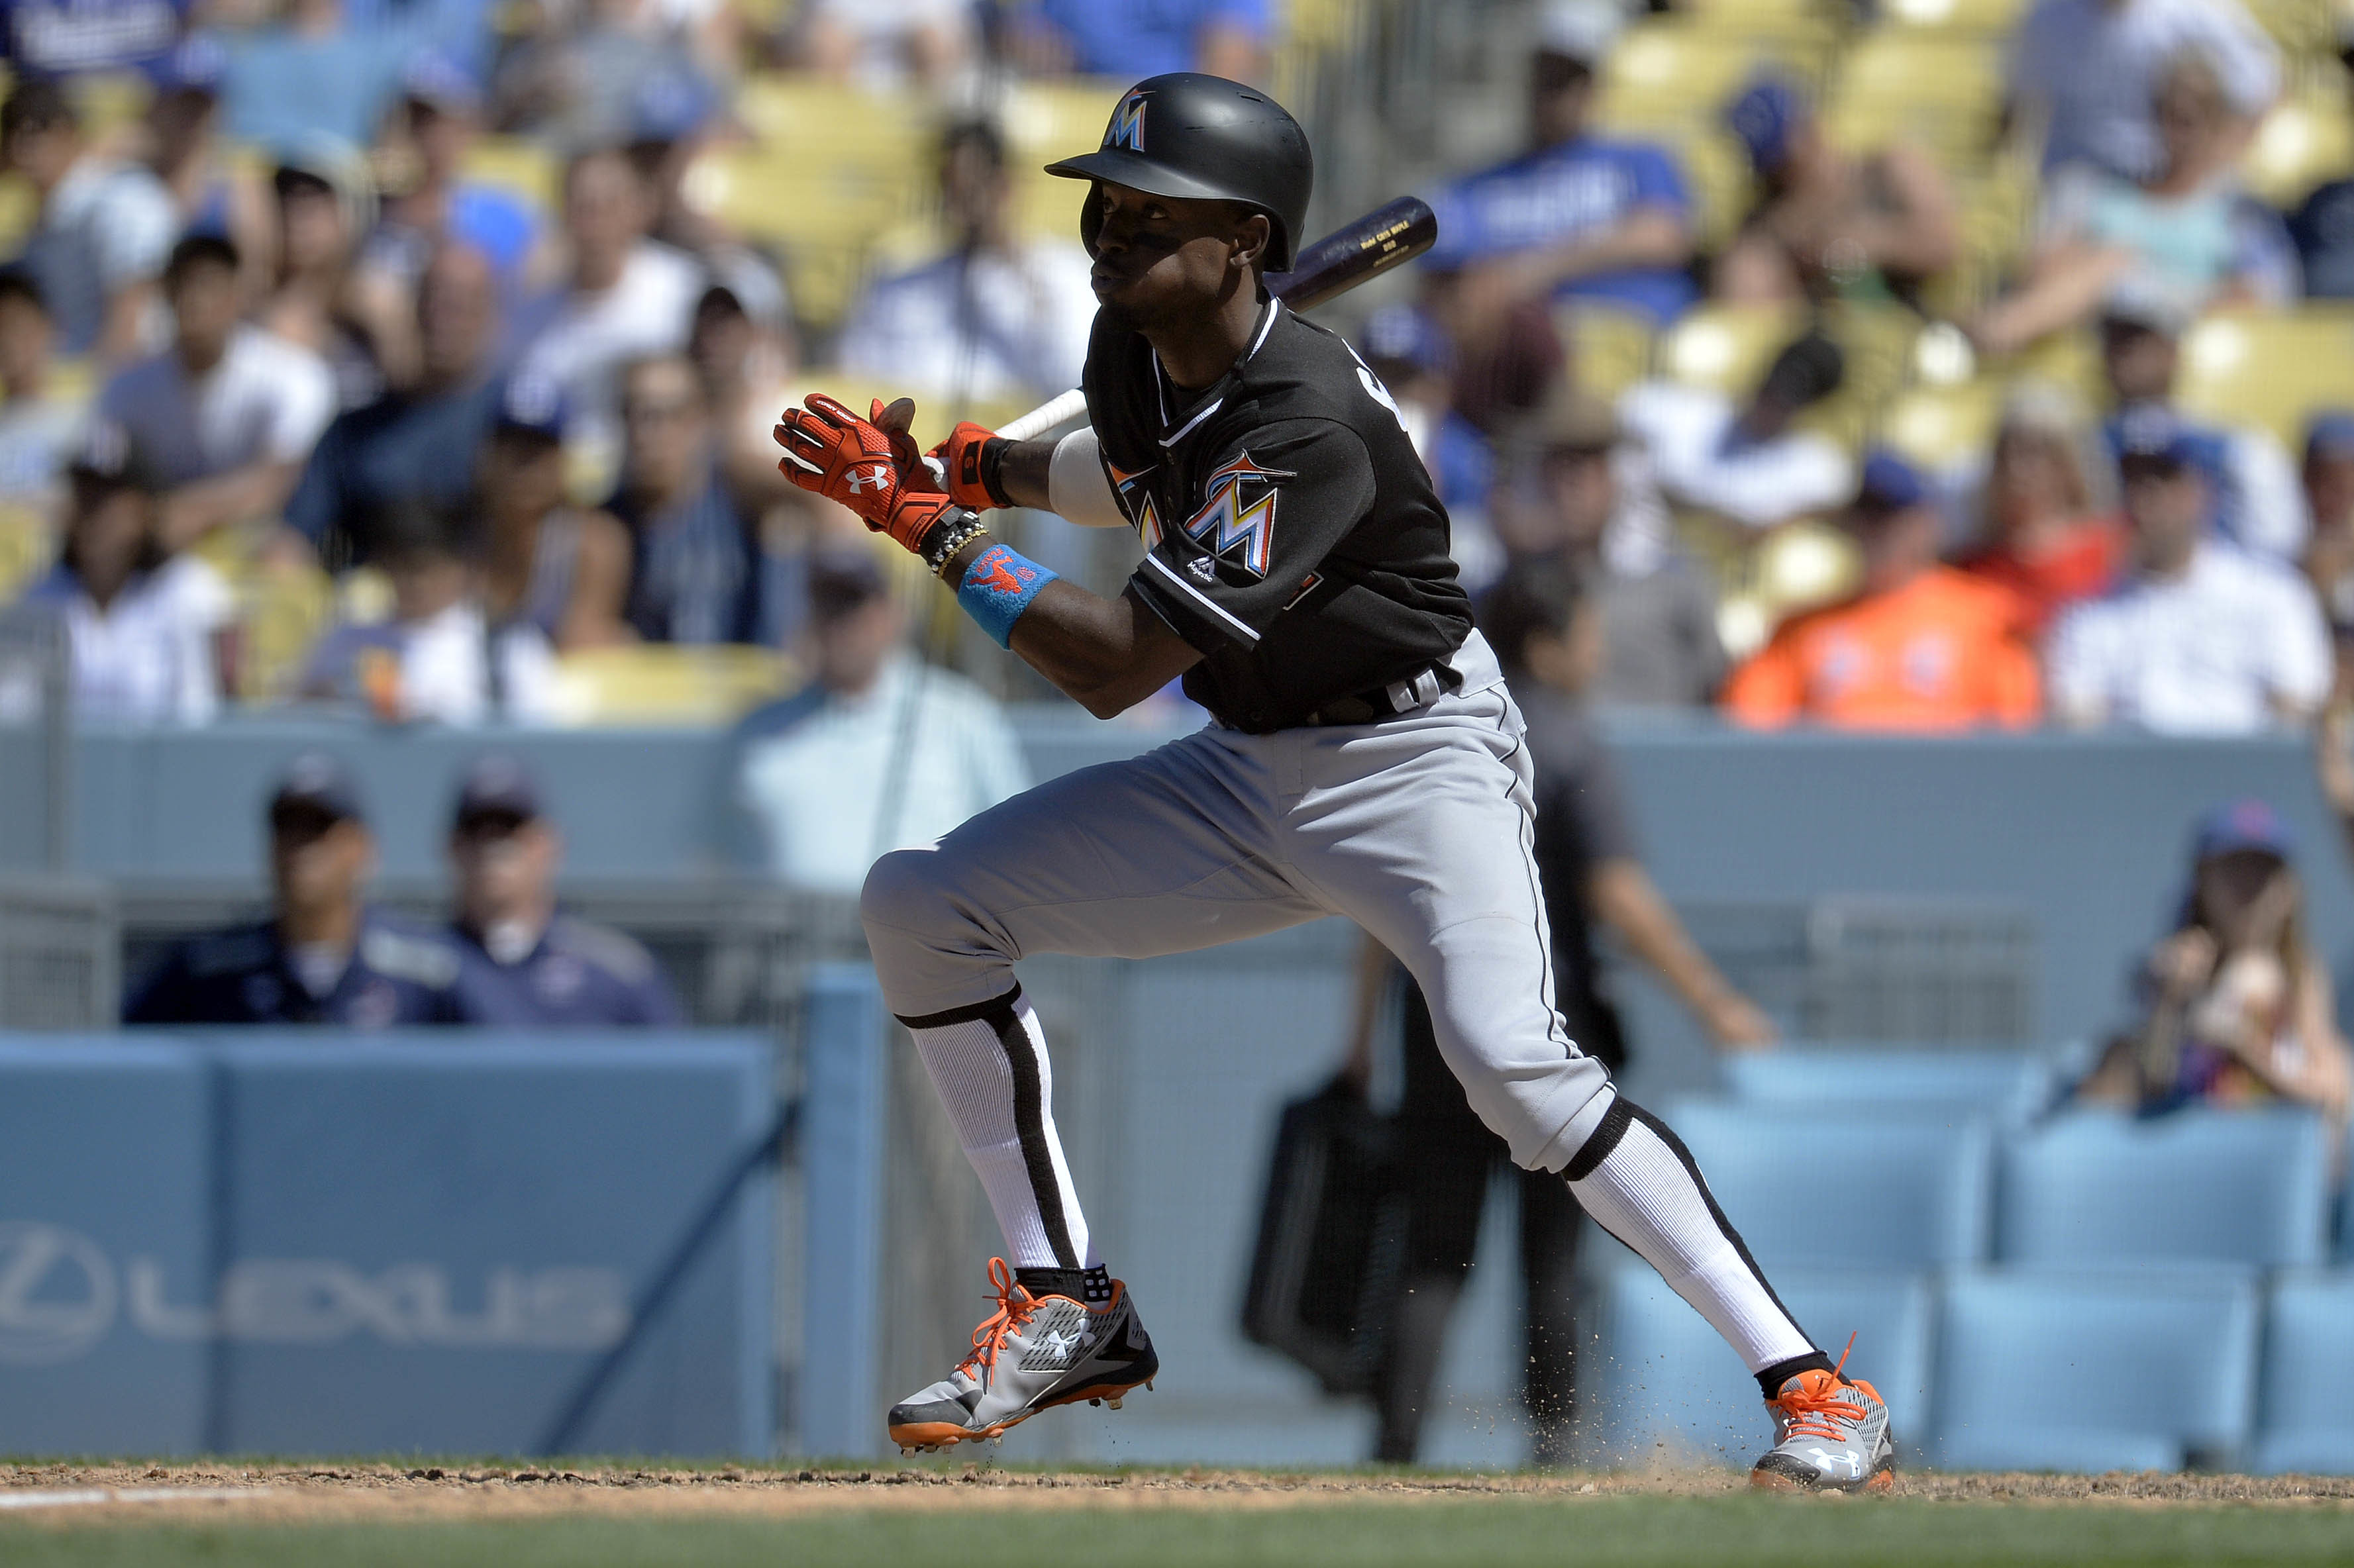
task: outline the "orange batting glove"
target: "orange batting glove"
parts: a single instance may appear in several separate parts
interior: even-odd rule
[[[925,537],[954,502],[943,492],[914,488],[930,482],[919,461],[916,465],[917,479],[902,470],[894,431],[858,417],[837,399],[812,393],[803,408],[786,410],[773,434],[785,451],[778,468],[796,486],[835,501],[860,516],[870,529],[886,534],[911,552],[922,555]],[[878,402],[875,411],[878,419],[885,413]]]
[[[1011,441],[971,421],[960,422],[946,440],[934,448],[928,455],[940,462],[948,493],[959,503],[978,511],[1013,506],[1013,503],[1002,490],[1002,461]]]

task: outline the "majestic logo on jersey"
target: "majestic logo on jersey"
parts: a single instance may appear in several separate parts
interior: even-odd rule
[[[1291,472],[1264,469],[1245,451],[1208,476],[1206,503],[1183,524],[1186,535],[1218,558],[1235,565],[1254,577],[1264,577],[1268,568],[1278,494],[1277,482],[1294,477]]]
[[[1138,91],[1130,91],[1117,108],[1109,124],[1102,145],[1104,150],[1124,148],[1142,153],[1144,149],[1143,135],[1146,101],[1145,95]]]
[[[1140,482],[1156,470],[1153,465],[1139,471],[1124,471],[1106,460],[1104,466],[1121,507],[1137,527],[1143,546],[1148,552],[1159,545],[1162,530],[1149,491]]]

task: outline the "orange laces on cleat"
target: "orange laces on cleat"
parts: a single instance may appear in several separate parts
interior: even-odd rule
[[[1845,1436],[1834,1423],[1833,1416],[1859,1423],[1869,1414],[1862,1404],[1840,1397],[1843,1387],[1852,1387],[1878,1401],[1877,1392],[1868,1382],[1844,1380],[1841,1372],[1854,1340],[1852,1333],[1837,1363],[1829,1372],[1812,1371],[1797,1375],[1769,1404],[1790,1417],[1792,1425],[1785,1439],[1804,1436],[1842,1442]]]
[[[993,1368],[996,1354],[1007,1338],[1027,1323],[1041,1303],[1016,1282],[1010,1266],[1002,1258],[991,1258],[988,1266],[988,1277],[997,1292],[998,1310],[975,1329],[971,1340],[971,1353],[957,1367],[960,1372],[981,1367]]]

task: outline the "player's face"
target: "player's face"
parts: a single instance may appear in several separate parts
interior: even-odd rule
[[[1241,214],[1232,203],[1157,196],[1104,181],[1095,187],[1092,286],[1101,306],[1119,313],[1138,329],[1197,319],[1215,309],[1249,273],[1267,227],[1263,217]]]

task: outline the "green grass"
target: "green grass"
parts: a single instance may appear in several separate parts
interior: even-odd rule
[[[2354,1563],[2354,1512],[2323,1508],[2035,1506],[1742,1499],[1606,1498],[1578,1500],[1494,1498],[1220,1510],[1202,1507],[837,1513],[784,1520],[570,1519],[471,1524],[336,1526],[0,1526],[0,1563],[10,1568],[142,1568],[163,1564],[236,1564],[239,1568],[355,1568],[419,1563],[448,1568],[628,1568],[673,1563],[705,1568],[847,1568],[866,1563],[955,1564],[957,1568],[1035,1568],[1042,1563],[1279,1564],[1286,1568],[1384,1568],[1390,1564],[1477,1564],[1479,1568],[1586,1568],[1601,1564],[1741,1564],[1743,1568],[1858,1568],[1875,1563],[1914,1565],[2101,1563],[2223,1565]]]

